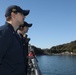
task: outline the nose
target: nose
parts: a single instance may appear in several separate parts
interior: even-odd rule
[[[26,16],[22,15],[23,19],[25,19],[25,17]]]
[[[23,15],[24,20],[25,18],[27,17]]]

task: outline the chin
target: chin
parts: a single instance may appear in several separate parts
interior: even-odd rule
[[[25,23],[23,22],[21,23],[19,24],[22,25]]]

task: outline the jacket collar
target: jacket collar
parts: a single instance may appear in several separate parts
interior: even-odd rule
[[[7,25],[13,33],[14,35],[16,32],[11,24],[7,22],[5,22],[5,25]]]

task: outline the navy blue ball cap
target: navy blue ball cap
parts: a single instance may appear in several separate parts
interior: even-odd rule
[[[31,27],[32,25],[32,23],[30,23],[24,22],[24,24],[19,26],[20,27],[16,30],[21,30],[19,29],[26,27],[24,26],[28,27]]]
[[[12,12],[17,13],[19,13],[17,12],[24,14],[22,15],[27,16],[29,14],[30,10],[24,10],[20,7],[16,5],[12,5],[10,6],[6,9],[5,16],[6,17],[11,16],[11,14]]]
[[[32,26],[32,23],[23,22],[25,23],[21,26],[25,26],[30,27]]]
[[[23,15],[26,16],[29,14],[30,10],[23,10]]]

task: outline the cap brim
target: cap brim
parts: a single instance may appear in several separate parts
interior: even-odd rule
[[[27,16],[29,14],[30,10],[23,10],[23,12],[22,12],[24,16]]]
[[[33,24],[28,24],[28,27],[31,27],[32,25]]]

